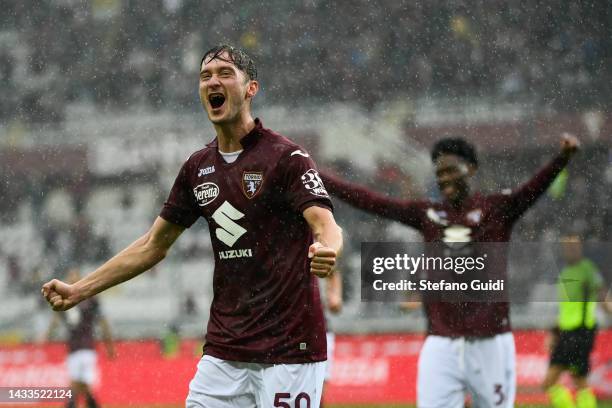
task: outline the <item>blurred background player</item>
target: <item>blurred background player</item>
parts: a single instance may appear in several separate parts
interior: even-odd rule
[[[321,174],[330,192],[353,206],[406,224],[421,231],[426,242],[442,242],[446,238],[455,236],[459,229],[467,242],[509,242],[513,225],[536,201],[547,189],[578,148],[578,139],[565,133],[561,139],[561,152],[528,182],[513,192],[490,195],[470,192],[469,181],[477,170],[478,162],[475,148],[462,138],[448,138],[440,140],[432,149],[431,158],[435,167],[437,182],[443,201],[393,199],[340,179],[330,174]],[[516,391],[515,346],[510,323],[508,302],[456,302],[424,301],[428,334],[420,354],[418,365],[417,405],[423,408],[463,408],[466,390],[471,394],[474,407],[513,407]],[[495,276],[507,276],[504,254],[504,262],[487,264],[489,268],[496,270]],[[451,281],[453,272],[449,272]]]
[[[67,330],[67,338],[66,342],[68,347],[67,367],[72,393],[72,397],[65,407],[72,408],[78,406],[79,397],[83,396],[89,408],[94,408],[99,406],[93,395],[91,387],[96,380],[97,370],[97,355],[95,347],[95,326],[99,325],[109,358],[115,358],[115,351],[109,323],[102,313],[97,299],[91,298],[79,303],[76,307],[64,312],[56,312],[51,320],[45,340],[50,339],[59,324],[63,324]],[[66,276],[66,282],[75,284],[80,278],[80,272],[73,267]]]
[[[611,313],[612,309],[603,280],[596,265],[589,259],[584,256],[583,245],[580,237],[576,235],[568,235],[561,241],[561,252],[565,265],[561,271],[557,282],[559,303],[558,325],[552,332],[550,364],[542,386],[548,394],[554,408],[596,408],[597,400],[587,381],[587,377],[590,369],[590,355],[593,349],[597,329],[596,308],[599,301],[606,312]],[[569,389],[558,382],[563,371],[570,371],[576,390],[575,404]]]
[[[343,303],[342,278],[341,274],[337,268],[333,275],[325,280],[325,303],[324,305],[328,313],[337,314],[341,312]],[[331,380],[334,361],[335,343],[335,333],[328,318],[326,322],[327,331],[326,335],[327,345],[327,361],[323,391],[323,398],[324,400],[326,386],[327,382]],[[322,400],[321,408],[324,405]]]
[[[285,406],[302,404],[316,408],[320,404],[326,360],[325,324],[317,279],[330,277],[342,245],[342,234],[333,217],[331,201],[320,179],[314,162],[302,148],[288,139],[264,127],[261,121],[251,115],[251,103],[259,89],[255,64],[245,52],[228,45],[219,45],[205,52],[199,67],[199,92],[202,105],[214,127],[216,138],[189,157],[180,170],[167,200],[149,232],[89,275],[72,285],[54,279],[43,286],[42,292],[54,310],[66,310],[104,290],[137,276],[163,260],[178,237],[202,216],[208,221],[215,262],[212,299],[203,356],[190,383],[186,406],[224,408]]]

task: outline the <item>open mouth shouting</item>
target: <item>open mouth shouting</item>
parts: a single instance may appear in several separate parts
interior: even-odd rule
[[[208,96],[208,100],[213,110],[216,110],[220,108],[224,105],[226,99],[224,95],[220,93],[212,93]]]

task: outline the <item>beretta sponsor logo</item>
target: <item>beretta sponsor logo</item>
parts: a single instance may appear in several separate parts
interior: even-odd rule
[[[196,200],[199,206],[205,206],[213,202],[215,198],[219,196],[219,187],[215,183],[211,182],[207,182],[197,186],[193,189]]]

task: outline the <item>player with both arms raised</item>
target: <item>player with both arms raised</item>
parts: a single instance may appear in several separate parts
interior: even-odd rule
[[[186,407],[213,407],[217,408],[306,406],[319,407],[325,370],[326,350],[325,325],[316,276],[327,277],[333,273],[336,258],[342,246],[342,234],[331,213],[332,205],[309,154],[288,139],[263,127],[262,122],[251,117],[251,101],[259,89],[253,62],[245,53],[230,46],[218,46],[206,52],[201,62],[199,86],[201,101],[216,132],[216,138],[203,149],[193,154],[182,167],[162,211],[149,232],[95,271],[71,286],[56,279],[44,285],[42,291],[54,310],[66,310],[83,300],[146,271],[162,260],[176,239],[200,217],[204,217],[209,225],[215,260],[213,283],[214,294],[206,336],[204,355],[190,384]]]
[[[561,153],[528,182],[516,190],[507,194],[483,195],[479,193],[471,194],[468,181],[477,169],[478,163],[475,148],[461,138],[449,138],[441,140],[434,146],[431,156],[435,166],[437,182],[443,197],[441,202],[393,199],[340,179],[330,174],[321,174],[326,186],[331,193],[358,208],[408,225],[420,231],[426,242],[454,241],[458,234],[470,242],[509,242],[513,225],[536,200],[544,193],[578,148],[578,139],[569,135],[564,135],[561,142]],[[505,302],[471,302],[428,300],[424,304],[428,325],[428,335],[421,351],[418,365],[417,398],[418,408],[458,408],[464,406],[465,389],[471,393],[474,407],[513,407],[515,395],[515,347],[509,319],[509,304]],[[503,262],[489,262],[493,275],[506,276],[505,254],[501,253]]]

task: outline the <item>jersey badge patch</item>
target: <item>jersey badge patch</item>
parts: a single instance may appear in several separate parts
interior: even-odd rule
[[[242,179],[242,190],[244,194],[248,199],[252,199],[261,189],[263,182],[263,172],[250,172],[244,171]]]

